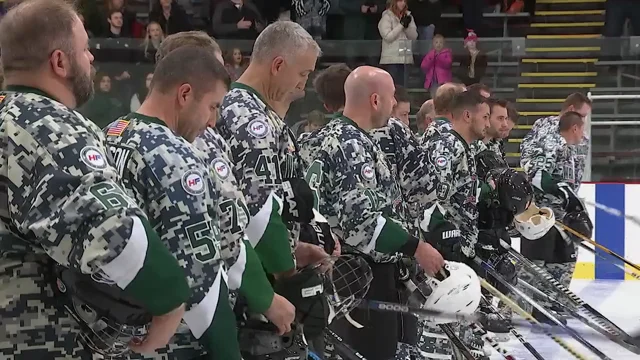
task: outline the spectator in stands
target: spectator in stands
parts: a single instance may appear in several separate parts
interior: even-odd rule
[[[438,34],[433,39],[433,48],[426,54],[421,63],[421,68],[425,75],[424,88],[431,92],[431,98],[435,97],[435,92],[440,85],[452,81],[452,61],[453,61],[451,49],[443,47],[445,44],[443,36]]]
[[[149,15],[149,20],[157,22],[161,27],[166,35],[169,35],[184,31],[188,31],[192,30],[192,26],[189,17],[183,8],[174,0],[156,0],[156,1]]]
[[[126,109],[123,107],[123,103],[115,96],[112,90],[112,79],[105,73],[98,73],[95,78],[95,93],[92,99],[85,104],[79,111],[86,117],[90,119],[101,128],[103,128],[109,124],[115,119],[127,113]]]
[[[396,85],[395,93],[394,96],[397,104],[393,108],[391,116],[396,118],[407,126],[409,126],[410,103],[410,98],[409,94],[406,89],[402,86]]]
[[[255,40],[260,32],[264,29],[265,23],[258,9],[253,3],[243,0],[225,0],[217,5],[214,14],[214,18],[212,22],[213,32],[216,37],[223,39],[238,39]]]
[[[631,25],[631,31],[630,35],[635,36],[640,36],[640,3],[636,0],[607,0],[605,6],[605,16],[604,37],[611,38],[604,42],[603,51],[604,55],[601,59],[616,61],[621,59],[621,55],[620,50],[621,46],[620,39],[612,39],[622,37],[626,21],[628,18]],[[615,71],[615,66],[610,69]]]
[[[350,40],[379,40],[380,36],[378,28],[379,21],[381,17],[381,13],[385,10],[386,0],[340,0],[338,4],[340,12],[344,14],[342,24],[342,39],[349,41]],[[364,48],[356,46],[350,45],[345,48],[347,59],[347,63],[353,67],[357,65],[355,60],[359,57]],[[370,60],[367,62],[373,64],[374,62]],[[375,61],[375,64],[379,63]]]
[[[424,102],[416,115],[416,125],[418,134],[423,134],[428,126],[432,123],[436,116],[435,111],[433,99],[430,99]]]
[[[109,25],[107,33],[106,32],[105,37],[112,38],[118,38],[122,37],[127,38],[131,37],[131,33],[127,33],[124,29],[123,24],[123,14],[118,10],[113,10],[109,13],[107,21]]]
[[[145,39],[141,45],[143,50],[139,61],[152,64],[155,63],[155,55],[157,51],[165,37],[165,36],[161,27],[157,22],[150,22],[146,28],[146,34]]]
[[[484,8],[486,4],[484,0],[462,0],[461,3],[463,19],[464,26],[467,32],[481,33],[482,29],[483,15]]]
[[[405,85],[405,66],[413,64],[413,58],[411,50],[411,40],[416,40],[418,35],[415,23],[407,6],[406,0],[387,0],[387,8],[383,13],[378,26],[379,31],[382,38],[382,47],[380,63],[390,73],[396,84]]]
[[[462,83],[463,83],[467,86],[477,83],[479,83],[485,74],[487,65],[487,56],[479,50],[477,46],[478,36],[473,32],[469,32],[464,41],[464,46],[467,50],[468,54],[460,58],[460,66],[457,75]]]
[[[293,0],[292,3],[296,21],[299,24],[312,36],[317,40],[322,39],[326,33],[326,17],[331,5],[330,0]]]
[[[478,92],[482,97],[486,98],[490,98],[492,94],[491,89],[487,86],[481,83],[476,83],[467,87],[467,91]]]
[[[442,4],[441,0],[409,0],[408,5],[412,10],[412,14],[417,27],[418,35],[419,40],[423,41],[428,46],[430,45],[441,17],[442,11]]]
[[[105,10],[103,13],[107,21],[104,25],[106,32],[100,35],[103,37],[108,37],[112,31],[108,31],[112,26],[111,14],[115,12],[120,12],[122,20],[120,25],[121,29],[118,35],[122,37],[140,37],[142,30],[141,24],[137,22],[135,13],[126,8],[124,0],[107,0],[105,3]]]
[[[343,110],[345,102],[345,98],[344,83],[352,70],[345,64],[334,64],[319,72],[313,82],[313,86],[315,91],[326,110],[331,113],[336,113]]]
[[[153,73],[148,73],[144,78],[144,84],[140,84],[132,96],[130,102],[130,112],[136,112],[147,97],[150,87],[151,82],[153,78]]]
[[[225,62],[225,66],[231,78],[231,81],[234,82],[239,78],[246,69],[248,64],[241,51],[239,48],[235,48],[228,54]]]
[[[86,31],[89,38],[93,38],[94,36],[90,29],[88,29],[85,20],[84,15],[83,15],[79,13],[78,15]]]

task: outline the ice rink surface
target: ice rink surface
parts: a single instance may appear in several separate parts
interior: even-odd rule
[[[573,280],[570,289],[586,302],[627,332],[640,331],[640,281]],[[636,355],[605,338],[578,320],[570,319],[568,324],[583,335],[583,337],[613,360],[640,360],[640,355]],[[547,360],[555,360],[574,359],[574,357],[548,337],[542,334],[532,333],[529,329],[520,327],[516,328],[534,348]],[[499,343],[519,360],[535,359],[528,351],[515,337],[511,336],[511,341]],[[560,335],[561,338],[587,359],[600,359],[568,335]],[[492,350],[491,360],[504,359],[497,351]]]

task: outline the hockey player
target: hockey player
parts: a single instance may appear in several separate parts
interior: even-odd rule
[[[423,103],[416,115],[416,124],[418,131],[418,137],[420,138],[425,132],[427,128],[433,121],[435,117],[435,112],[433,99],[429,99]]]
[[[307,178],[316,195],[320,212],[326,215],[331,226],[346,243],[370,255],[374,261],[371,265],[374,277],[367,298],[375,300],[398,302],[398,294],[395,290],[398,278],[395,264],[401,253],[415,257],[420,265],[430,274],[434,274],[442,267],[443,261],[439,253],[426,243],[409,234],[402,225],[401,194],[384,155],[368,134],[370,130],[384,126],[387,122],[395,103],[393,79],[386,71],[370,67],[359,67],[350,74],[345,84],[346,103],[343,114],[318,131],[301,137],[301,155],[310,165],[307,171]],[[354,319],[365,327],[361,329],[349,328],[345,340],[369,360],[388,360],[395,356],[399,334],[399,326],[396,314],[382,313],[354,310],[352,314]]]
[[[487,136],[481,140],[473,143],[473,147],[476,154],[477,154],[485,150],[489,150],[494,152],[500,156],[500,158],[506,161],[505,157],[503,139],[507,138],[513,126],[510,122],[508,115],[507,107],[508,103],[503,100],[488,98],[488,102],[491,110],[490,121],[489,119],[490,125],[487,129]]]
[[[325,109],[331,113],[337,113],[343,110],[345,102],[344,83],[351,72],[351,69],[345,64],[334,64],[323,70],[318,73],[313,82],[314,89],[319,98],[322,102]]]
[[[86,343],[79,343],[79,335],[89,331],[75,320],[70,309],[63,306],[72,302],[65,296],[55,296],[54,288],[75,291],[77,283],[56,283],[54,268],[81,280],[95,300],[104,304],[124,298],[140,306],[153,316],[144,341],[130,344],[126,340],[119,345],[140,352],[147,352],[166,345],[180,324],[189,291],[184,272],[160,240],[142,211],[122,190],[117,172],[108,158],[103,135],[95,125],[72,109],[82,105],[92,96],[92,56],[88,49],[88,37],[76,12],[67,2],[50,0],[30,0],[13,7],[0,21],[0,43],[6,91],[0,93],[0,136],[4,145],[0,151],[3,207],[1,220],[3,231],[0,247],[0,287],[2,330],[0,334],[0,357],[4,359],[54,359],[89,360],[95,358]],[[103,292],[104,287],[111,289],[108,295]]]
[[[476,83],[469,86],[467,88],[468,91],[475,92],[487,99],[491,97],[492,95],[491,91],[489,87],[485,85],[480,83]]]
[[[312,263],[326,255],[321,248],[303,243],[298,244],[300,223],[310,223],[313,218],[313,198],[303,177],[304,166],[297,152],[297,145],[291,131],[274,110],[274,104],[281,101],[296,88],[303,89],[320,53],[320,48],[310,35],[298,24],[287,21],[277,21],[263,30],[254,43],[251,64],[227,94],[222,104],[221,116],[215,127],[230,146],[232,158],[232,170],[244,195],[251,218],[250,225],[255,231],[250,237],[259,256],[267,273],[278,275],[294,271],[296,265],[301,266]],[[296,261],[292,255],[294,249]]]
[[[280,334],[289,333],[295,314],[292,304],[271,290],[255,285],[265,285],[265,272],[247,236],[248,215],[243,195],[238,189],[236,179],[230,171],[231,155],[229,147],[224,140],[213,128],[218,117],[217,106],[209,120],[203,134],[194,141],[194,145],[204,153],[205,162],[211,166],[212,179],[218,191],[218,205],[214,207],[220,226],[221,246],[229,250],[222,253],[228,272],[230,290],[238,290],[248,304],[249,310],[256,313],[264,313],[268,319],[278,327]],[[170,35],[162,43],[156,54],[156,62],[160,61],[168,54],[174,50],[188,46],[195,46],[207,50],[220,61],[222,57],[218,44],[204,32],[192,31]]]
[[[577,156],[574,146],[584,141],[584,122],[582,114],[572,111],[564,111],[560,117],[556,129],[547,131],[545,136],[531,136],[521,145],[521,165],[531,180],[535,193],[536,206],[552,208],[555,219],[590,238],[593,226],[584,205],[576,194],[580,179],[579,169],[577,169]],[[538,265],[544,268],[562,284],[569,287],[576,263],[577,247],[573,242],[572,237],[554,224],[554,219],[551,219],[541,232],[540,226],[516,226],[521,233],[521,253]],[[534,309],[533,316],[543,321],[547,319]],[[524,216],[516,218],[518,222],[527,224],[528,219]],[[532,281],[527,277],[524,281]]]
[[[455,83],[446,83],[437,88],[434,100],[434,108],[436,116],[432,123],[427,128],[421,139],[422,144],[426,144],[430,139],[438,135],[451,129],[451,120],[452,116],[451,111],[451,105],[455,96],[465,90],[464,85]]]
[[[190,331],[179,331],[170,347],[157,351],[156,357],[172,357],[178,359],[191,359],[202,355],[206,350],[210,359],[241,359],[237,341],[235,321],[228,299],[228,283],[224,261],[233,257],[229,252],[237,251],[238,242],[220,240],[220,227],[230,226],[222,222],[227,218],[218,217],[214,209],[224,204],[217,202],[220,192],[199,154],[190,143],[203,132],[207,121],[215,112],[227,89],[229,78],[223,66],[210,51],[199,47],[181,47],[167,54],[156,66],[149,94],[137,112],[124,116],[105,128],[109,149],[126,187],[143,207],[162,239],[182,265],[190,274],[192,293],[184,320]],[[270,285],[260,265],[250,258],[246,262],[246,275],[255,281],[252,290],[264,292],[251,297],[256,308],[267,309],[274,298]],[[230,334],[220,338],[219,333]]]
[[[392,112],[392,117],[398,120],[408,128],[410,127],[409,115],[411,110],[410,103],[410,97],[407,91],[403,86],[396,85],[395,97],[396,103]]]

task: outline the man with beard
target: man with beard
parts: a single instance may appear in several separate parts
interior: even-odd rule
[[[407,232],[399,186],[383,152],[368,134],[371,130],[385,126],[395,105],[393,80],[388,73],[377,68],[365,66],[356,69],[348,76],[344,86],[346,98],[343,114],[333,120],[321,130],[301,137],[301,155],[310,166],[307,171],[307,178],[315,194],[316,205],[321,213],[325,214],[332,228],[345,243],[370,256],[373,280],[366,298],[380,301],[399,302],[396,286],[399,279],[396,264],[403,255],[415,257],[418,263],[427,273],[432,275],[438,272],[443,265],[443,259],[433,247]],[[397,314],[365,311],[356,309],[350,315],[365,328],[348,327],[345,341],[369,360],[408,359],[419,354],[409,354],[399,343],[402,327]],[[412,329],[405,330],[416,332],[415,323]]]
[[[156,66],[149,94],[137,112],[129,114],[117,120],[105,129],[109,149],[125,186],[143,208],[165,244],[190,276],[191,295],[183,318],[189,330],[179,331],[168,346],[157,351],[152,358],[194,359],[206,353],[208,359],[241,359],[236,332],[235,318],[229,303],[228,282],[237,281],[227,279],[225,261],[235,262],[239,244],[227,238],[221,239],[220,226],[229,226],[217,210],[219,206],[233,206],[227,211],[233,211],[236,204],[219,203],[220,190],[199,153],[190,143],[203,132],[209,119],[215,114],[230,81],[227,72],[211,51],[200,47],[186,46],[170,51]],[[275,298],[270,285],[259,263],[248,258],[236,276],[252,279],[253,291],[261,293],[251,297],[255,308],[267,309]],[[245,252],[248,257],[253,253]]]
[[[477,154],[485,150],[493,151],[506,161],[505,157],[503,139],[505,139],[509,134],[514,125],[508,115],[508,109],[507,111],[508,102],[500,99],[488,98],[488,102],[491,112],[489,120],[489,126],[487,129],[487,136],[480,140],[472,144],[474,152]]]
[[[111,296],[116,294],[138,305],[153,316],[145,339],[128,345],[137,352],[147,352],[166,345],[180,324],[189,290],[183,271],[162,243],[143,213],[122,190],[116,170],[109,161],[105,141],[100,129],[73,109],[85,103],[92,94],[92,57],[88,45],[88,37],[76,12],[67,2],[50,0],[32,0],[23,2],[10,10],[0,23],[0,44],[7,91],[0,93],[0,132],[3,143],[0,166],[3,234],[0,244],[0,298],[4,299],[0,311],[3,327],[0,337],[0,357],[8,358],[91,360],[94,354],[78,340],[85,331],[70,312],[69,297],[59,293],[64,290],[77,290],[76,283],[68,283],[55,277],[60,273],[83,281],[95,298],[105,302],[112,298],[99,291],[107,287]]]
[[[282,109],[282,103],[298,89],[304,89],[308,76],[314,70],[320,48],[313,38],[297,23],[286,21],[278,21],[266,27],[255,41],[250,65],[224,98],[221,109],[221,116],[215,128],[230,146],[232,171],[244,196],[251,217],[248,235],[267,273],[279,276],[292,273],[297,265],[302,266],[315,262],[326,255],[320,247],[304,243],[298,243],[301,224],[309,224],[313,219],[313,197],[303,177],[304,166],[298,154],[294,135],[278,114]]]

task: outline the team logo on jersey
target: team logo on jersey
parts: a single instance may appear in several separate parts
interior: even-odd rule
[[[440,156],[435,159],[435,164],[439,167],[443,168],[443,167],[447,166],[448,162],[448,161],[444,156]]]
[[[269,132],[269,130],[268,126],[265,121],[258,119],[257,119],[250,122],[247,129],[250,134],[257,138],[262,138],[266,137]]]
[[[185,191],[190,194],[195,196],[200,195],[204,193],[206,188],[205,181],[202,175],[199,171],[195,170],[188,170],[182,177],[182,185]]]
[[[81,151],[80,155],[81,159],[88,167],[99,170],[106,169],[107,165],[106,157],[102,154],[98,148],[93,146],[85,146]]]
[[[2,102],[5,98],[5,96],[1,95],[0,96],[0,102]]]
[[[373,180],[375,176],[375,174],[373,169],[369,164],[365,164],[362,166],[361,173],[363,178],[367,180]]]
[[[221,158],[217,158],[212,161],[211,165],[214,171],[219,178],[223,180],[226,180],[229,176],[231,172],[230,168],[227,162]]]

